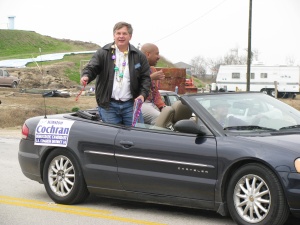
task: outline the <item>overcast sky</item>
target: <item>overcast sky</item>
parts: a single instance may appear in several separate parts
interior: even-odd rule
[[[135,45],[151,42],[156,44],[160,50],[160,54],[174,63],[181,62],[190,63],[192,58],[199,56],[216,59],[224,56],[234,48],[240,48],[239,55],[245,54],[248,42],[249,0],[153,0],[149,1],[137,0],[100,0],[86,0],[82,1],[66,0],[53,0],[49,1],[39,0],[0,0],[0,29],[7,29],[8,16],[15,16],[14,28],[18,30],[31,30],[43,35],[47,35],[52,37],[94,42],[102,46],[107,43],[112,42],[113,38],[112,30],[115,22],[124,21],[131,23],[134,31],[131,43]],[[287,57],[294,58],[299,66],[300,64],[300,0],[253,0],[252,15],[252,48],[259,51],[259,60],[269,65],[280,64],[285,64]]]

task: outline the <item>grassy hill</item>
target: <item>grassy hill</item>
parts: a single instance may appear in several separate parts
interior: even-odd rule
[[[39,34],[33,31],[12,30],[0,29],[0,60],[11,59],[34,58],[42,54],[60,53],[64,52],[79,51],[98,50],[100,46],[94,43],[65,39],[59,39]],[[43,62],[41,65],[55,67],[55,65],[59,65],[60,69],[54,71],[57,73],[61,73],[61,75],[79,84],[80,76],[80,65],[82,61],[88,61],[92,56],[92,54],[80,54],[76,55],[70,55],[66,56],[61,60]],[[169,61],[162,55],[156,67],[175,67],[173,63]],[[197,87],[202,87],[206,85],[196,78],[193,78]],[[37,67],[36,63],[30,63],[26,66],[30,68]],[[63,62],[67,65],[65,68],[61,69]],[[18,70],[14,72],[18,75]],[[28,77],[28,73],[23,76]],[[41,48],[41,54],[39,51]]]
[[[32,57],[32,55],[36,56],[40,54],[39,49],[42,49],[42,54],[55,53],[74,51],[95,50],[101,47],[96,44],[92,43],[68,40],[69,39],[58,39],[47,36],[44,36],[32,31],[10,30],[6,30],[0,29],[0,60],[15,58],[28,58]]]
[[[76,41],[71,40],[67,39],[58,39],[48,36],[41,35],[37,33],[32,31],[12,30],[8,30],[0,29],[0,60],[10,59],[15,58],[29,58],[40,54],[39,50],[41,48],[42,54],[57,53],[75,51],[95,50],[101,47],[96,44],[88,42]],[[174,65],[167,60],[163,56],[162,58],[159,67],[170,67]]]
[[[88,42],[77,41],[66,39],[58,39],[48,36],[41,35],[33,31],[12,30],[8,30],[0,29],[0,60],[11,59],[16,59],[36,57],[42,54],[58,53],[74,51],[79,51],[96,50],[101,47],[96,44]],[[43,66],[55,66],[56,63],[60,65],[63,63],[70,65],[69,63],[73,63],[73,66],[68,66],[61,72],[71,80],[79,84],[80,74],[80,62],[83,60],[89,60],[93,54],[81,54],[79,55],[73,55],[65,56],[62,60],[43,62]],[[163,57],[162,56],[158,63],[157,67],[174,67],[174,65]],[[29,67],[36,67],[36,63],[31,63],[26,66]],[[40,54],[39,49],[42,49]]]

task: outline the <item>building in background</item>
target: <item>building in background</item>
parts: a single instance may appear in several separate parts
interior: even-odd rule
[[[174,64],[176,68],[182,68],[186,69],[186,74],[191,76],[193,74],[194,70],[193,66],[183,62],[179,62]]]
[[[8,16],[8,29],[13,30],[14,28],[14,24],[15,16]]]

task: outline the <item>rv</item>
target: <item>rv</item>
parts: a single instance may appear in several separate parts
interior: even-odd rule
[[[300,70],[300,66],[275,66],[255,65],[251,65],[250,70],[250,91],[259,92],[263,92],[272,96],[275,96],[277,89],[277,97],[290,97],[295,96],[295,94],[299,92]],[[246,91],[247,83],[247,65],[221,65],[218,72],[216,80],[216,88],[220,91]]]

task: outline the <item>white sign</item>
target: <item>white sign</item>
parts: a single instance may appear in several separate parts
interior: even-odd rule
[[[52,146],[59,146],[66,147],[68,143],[69,134],[74,121],[63,120],[55,119],[41,119],[38,124],[35,131],[35,145]]]

